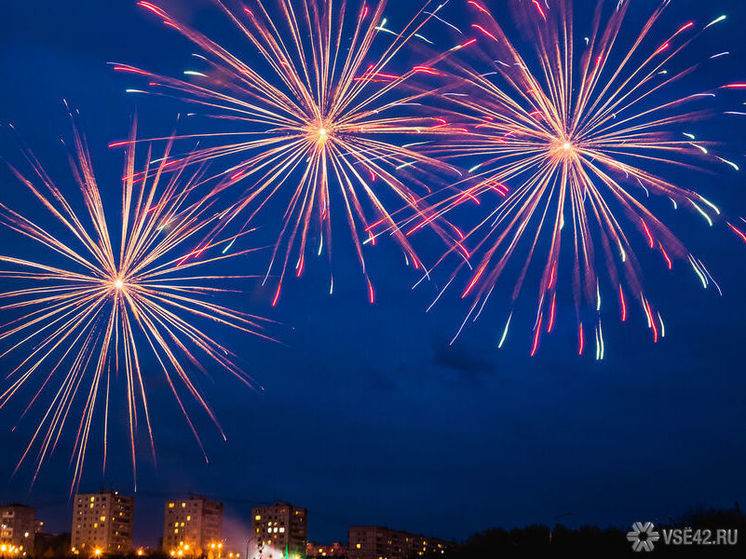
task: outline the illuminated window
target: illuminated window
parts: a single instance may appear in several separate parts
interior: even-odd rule
[[[174,508],[175,504],[172,502],[168,504],[169,509],[170,508]]]
[[[357,543],[356,546],[357,549],[361,549],[361,544],[359,543]]]

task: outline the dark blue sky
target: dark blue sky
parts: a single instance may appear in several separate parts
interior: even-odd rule
[[[723,230],[700,227],[700,220],[675,216],[673,226],[713,270],[726,296],[703,291],[690,270],[681,266],[675,275],[652,272],[649,279],[668,326],[665,342],[653,346],[643,325],[608,327],[606,362],[575,358],[575,330],[564,328],[545,341],[537,357],[529,360],[527,342],[519,337],[499,353],[495,345],[506,313],[494,307],[451,348],[447,345],[466,308],[450,298],[425,315],[438,284],[410,291],[418,275],[403,266],[399,251],[384,241],[369,254],[378,300],[369,306],[354,256],[339,234],[335,259],[337,294],[328,297],[325,265],[311,265],[301,282],[290,282],[277,309],[268,307],[269,294],[254,286],[237,304],[283,322],[276,333],[287,345],[273,345],[227,333],[218,334],[229,347],[238,348],[243,366],[266,388],[262,393],[245,390],[217,375],[207,391],[230,440],[224,445],[206,423],[203,430],[210,461],[207,465],[164,388],[156,386],[151,397],[164,404],[156,409],[157,468],[143,451],[138,477],[136,542],[154,544],[160,534],[164,497],[193,490],[225,500],[231,535],[238,533],[252,503],[283,499],[309,508],[309,537],[315,541],[345,540],[348,524],[381,524],[458,540],[487,527],[545,523],[624,525],[636,520],[673,518],[696,505],[728,506],[735,500],[746,502],[746,346],[744,339],[746,248]],[[0,11],[0,121],[12,121],[39,156],[66,180],[63,156],[54,139],[69,132],[60,99],[65,98],[80,109],[101,185],[109,183],[115,205],[122,153],[106,149],[107,142],[124,137],[136,106],[147,134],[168,133],[182,106],[123,95],[132,79],[112,72],[106,61],[124,62],[174,74],[186,69],[192,48],[126,0],[41,1],[5,3]],[[677,2],[675,22],[690,18],[706,21],[727,12],[729,21],[693,51],[693,57],[731,49],[732,60],[701,78],[707,83],[743,80],[745,10],[738,1],[714,0],[703,6],[694,0]],[[69,530],[67,457],[63,448],[48,464],[30,493],[27,469],[0,488],[0,501],[31,502],[53,530]],[[725,169],[716,177],[695,177],[709,197],[742,216],[746,207],[742,176]],[[0,478],[7,479],[34,424],[28,420],[12,433],[13,409],[0,411]],[[130,492],[133,483],[123,444],[103,476],[92,459],[81,489],[94,491],[102,483]],[[727,140],[740,162],[744,153],[741,121],[715,121],[698,125]],[[199,3],[184,16],[209,32],[215,11]],[[14,201],[21,188],[2,174],[2,199]],[[264,268],[260,257],[243,263],[254,272]],[[3,154],[11,158],[13,144],[3,140]]]

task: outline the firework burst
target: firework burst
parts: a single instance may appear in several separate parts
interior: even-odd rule
[[[655,197],[668,198],[674,209],[690,210],[711,226],[722,219],[718,208],[690,187],[679,185],[664,177],[671,171],[701,169],[707,162],[737,171],[739,165],[712,153],[714,143],[698,141],[686,128],[694,121],[714,113],[702,105],[716,95],[716,90],[679,94],[693,84],[684,82],[698,68],[682,55],[698,35],[726,18],[721,16],[704,25],[689,20],[663,33],[659,30],[667,1],[657,7],[631,39],[623,25],[630,2],[597,3],[587,36],[578,42],[571,0],[556,2],[516,2],[519,27],[530,35],[517,43],[490,13],[487,2],[467,1],[475,19],[471,30],[480,43],[468,51],[478,60],[467,66],[464,57],[453,65],[464,86],[460,94],[450,98],[469,121],[470,133],[459,137],[438,154],[471,160],[474,183],[438,208],[445,214],[464,202],[495,190],[506,198],[483,221],[464,236],[472,262],[460,264],[458,271],[468,270],[461,296],[473,301],[463,325],[480,314],[507,269],[514,270],[517,280],[509,286],[513,304],[535,269],[538,283],[538,300],[530,346],[535,355],[543,333],[551,333],[557,322],[558,290],[568,287],[574,301],[579,355],[595,340],[595,357],[604,358],[602,303],[615,299],[621,321],[627,321],[631,305],[640,305],[655,342],[665,334],[663,320],[644,292],[642,264],[634,247],[647,246],[669,270],[678,259],[694,271],[705,287],[716,284],[701,261],[693,256],[653,211]],[[513,314],[512,310],[499,336],[500,347],[506,341]],[[522,44],[532,44],[536,51],[528,54]],[[734,224],[726,222],[737,233],[744,236]]]
[[[506,198],[458,245],[467,247],[471,262],[462,262],[457,271],[469,270],[461,296],[473,301],[464,323],[479,316],[501,278],[514,262],[518,279],[510,288],[514,304],[530,274],[532,262],[538,264],[538,302],[531,340],[531,356],[536,353],[543,333],[551,333],[556,323],[558,289],[569,283],[575,303],[579,354],[583,354],[592,335],[598,360],[604,357],[604,338],[601,320],[602,284],[608,279],[622,322],[627,320],[631,304],[639,304],[655,342],[665,334],[664,321],[644,292],[641,265],[633,246],[644,244],[670,270],[679,259],[692,269],[705,287],[716,284],[705,267],[654,213],[648,201],[656,196],[668,198],[674,209],[692,210],[711,226],[721,217],[719,208],[691,188],[677,185],[658,173],[665,168],[700,169],[706,161],[738,171],[738,164],[711,153],[713,143],[698,141],[684,126],[713,113],[701,104],[715,96],[716,91],[696,91],[681,97],[674,87],[695,71],[698,64],[686,64],[681,55],[699,34],[726,19],[723,15],[704,25],[689,21],[660,36],[657,31],[668,1],[658,6],[630,42],[622,30],[629,2],[614,2],[610,15],[603,2],[597,3],[589,34],[577,45],[570,0],[546,5],[542,2],[518,2],[519,27],[528,31],[536,52],[529,57],[510,37],[482,2],[467,1],[477,20],[471,26],[479,44],[468,51],[490,66],[486,72],[456,61],[457,73],[465,87],[451,99],[468,120],[469,132],[438,151],[439,155],[472,160],[473,182],[438,208],[443,214],[492,190]],[[499,336],[499,347],[505,343],[513,316],[512,310]],[[741,238],[746,238],[734,224],[721,219]],[[516,186],[509,196],[506,185]]]
[[[149,1],[138,2],[200,47],[204,70],[187,72],[191,81],[161,76],[118,63],[115,69],[148,77],[151,93],[180,96],[203,107],[205,116],[229,121],[240,129],[224,133],[217,131],[196,136],[217,145],[195,150],[184,162],[188,164],[232,156],[238,161],[224,172],[224,189],[238,183],[248,186],[220,228],[244,213],[248,224],[273,200],[280,198],[283,215],[267,275],[277,266],[276,304],[288,267],[300,278],[309,253],[332,255],[332,207],[345,216],[372,302],[375,295],[366,268],[362,245],[375,242],[377,228],[386,230],[403,249],[408,264],[421,269],[421,262],[391,212],[406,207],[446,238],[450,235],[430,219],[429,208],[422,198],[431,192],[432,171],[451,176],[457,171],[412,149],[430,133],[444,133],[450,124],[434,115],[419,116],[417,110],[425,93],[411,85],[414,78],[438,73],[428,65],[417,65],[398,75],[390,69],[393,60],[410,41],[431,42],[423,33],[426,22],[438,19],[439,4],[428,11],[429,2],[401,31],[392,31],[384,15],[385,1],[353,11],[346,1],[278,0],[272,4],[258,0],[233,8],[219,0],[214,0],[256,52],[251,61],[244,61],[198,31],[189,28]]]
[[[155,458],[155,450],[147,392],[149,381],[142,365],[145,355],[163,375],[201,449],[202,443],[188,411],[188,399],[193,399],[220,428],[194,377],[194,372],[208,373],[204,364],[212,363],[249,386],[254,384],[232,360],[233,355],[197,325],[201,320],[263,337],[264,319],[227,308],[210,300],[229,289],[219,286],[234,277],[199,274],[204,265],[251,251],[213,257],[211,249],[220,243],[201,245],[197,251],[182,252],[221,216],[213,213],[209,199],[189,200],[194,184],[200,180],[201,171],[188,176],[182,170],[166,175],[170,162],[168,151],[156,162],[148,151],[144,174],[135,175],[135,148],[127,153],[120,215],[114,230],[106,214],[85,141],[74,126],[71,166],[86,209],[80,213],[29,150],[24,150],[32,173],[27,176],[14,167],[10,168],[52,218],[50,228],[0,203],[0,218],[4,226],[37,244],[46,256],[13,255],[7,245],[0,256],[0,277],[15,287],[0,292],[0,310],[7,318],[0,331],[4,359],[15,359],[0,397],[0,408],[31,391],[23,416],[36,407],[45,409],[18,466],[36,453],[35,479],[43,462],[59,444],[67,427],[76,434],[71,459],[74,470],[71,491],[79,485],[90,438],[99,432],[103,437],[103,463],[106,467],[109,409],[121,384],[126,392],[133,474],[135,470],[135,446],[139,428],[145,432]]]

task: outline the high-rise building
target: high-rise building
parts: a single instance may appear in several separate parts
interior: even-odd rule
[[[179,556],[199,556],[208,552],[212,547],[222,546],[222,529],[223,507],[222,503],[210,501],[200,496],[191,496],[187,499],[167,501],[165,505],[163,539],[162,544],[164,552]]]
[[[0,555],[25,555],[33,550],[35,533],[37,528],[35,508],[18,504],[11,504],[4,506],[0,506]]]
[[[347,559],[411,559],[430,554],[444,554],[447,549],[453,546],[452,543],[442,540],[376,526],[350,526],[348,535],[349,537]]]
[[[272,505],[252,507],[252,529],[250,546],[249,559],[300,559],[305,557],[307,542],[307,509],[299,508],[287,503],[278,502]]]
[[[114,491],[102,491],[97,494],[80,494],[75,497],[73,513],[71,544],[73,553],[88,556],[100,555],[104,553],[121,554],[131,551],[132,547],[132,530],[134,514],[134,497],[123,496]]]

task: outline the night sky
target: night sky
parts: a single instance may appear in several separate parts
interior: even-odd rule
[[[628,525],[635,520],[669,520],[698,505],[725,507],[746,500],[746,344],[744,339],[746,247],[721,227],[712,230],[692,216],[664,214],[673,228],[710,267],[725,295],[703,290],[690,268],[681,266],[671,275],[660,266],[647,274],[652,293],[666,319],[666,339],[654,346],[639,316],[635,325],[608,324],[605,362],[576,358],[573,321],[543,342],[537,357],[528,358],[530,331],[524,323],[502,351],[495,348],[507,312],[495,304],[452,345],[448,344],[466,311],[465,303],[453,295],[425,314],[446,275],[412,291],[419,274],[407,266],[391,241],[367,250],[377,301],[371,306],[348,238],[337,232],[334,259],[336,293],[329,297],[326,261],[311,262],[303,278],[289,282],[276,309],[270,308],[271,290],[251,283],[234,305],[279,321],[271,333],[283,343],[272,344],[221,330],[214,335],[239,354],[240,363],[264,389],[253,392],[217,372],[201,382],[229,438],[225,444],[204,416],[196,415],[210,460],[207,465],[165,386],[155,380],[152,391],[158,463],[154,465],[143,444],[138,470],[135,543],[154,545],[161,533],[164,498],[192,491],[225,502],[227,536],[242,550],[241,532],[253,504],[284,500],[309,508],[309,538],[316,542],[345,541],[349,524],[377,524],[457,540],[489,527],[542,523]],[[144,137],[171,133],[184,103],[124,95],[124,88],[141,85],[130,77],[113,72],[107,62],[122,62],[174,75],[189,68],[192,46],[128,0],[4,2],[0,14],[0,122],[11,122],[58,180],[72,185],[58,138],[70,134],[62,99],[79,109],[105,199],[117,211],[123,152],[106,148],[109,142],[126,137],[132,113],[137,109]],[[19,409],[0,410],[0,478],[10,480],[0,488],[0,501],[30,502],[52,531],[69,531],[69,446],[60,448],[30,491],[30,466],[9,478],[35,423],[30,416],[12,432]],[[729,20],[690,51],[695,58],[730,49],[730,59],[697,75],[705,87],[744,79],[746,9],[739,0],[678,0],[668,21],[708,21],[726,12]],[[107,471],[102,474],[95,443],[80,490],[94,491],[104,484],[128,493],[133,490],[124,419],[119,419]],[[724,165],[716,175],[678,175],[737,216],[746,212],[743,176]],[[743,121],[718,119],[692,125],[692,129],[724,141],[731,158],[744,165]],[[207,2],[172,0],[180,16],[206,32],[225,27]],[[1,200],[23,207],[28,194],[2,170],[0,188]],[[443,246],[425,236],[417,239],[424,259],[436,258]],[[248,272],[263,272],[267,253],[241,260]],[[19,148],[3,136],[1,155],[16,162]],[[392,21],[403,21],[412,14],[393,3],[386,13]],[[6,231],[0,237],[3,252],[22,249]],[[530,297],[524,300],[529,318],[534,307]],[[633,12],[628,25],[639,23],[641,13]],[[479,220],[483,207],[464,219]]]

